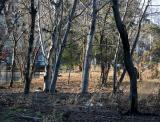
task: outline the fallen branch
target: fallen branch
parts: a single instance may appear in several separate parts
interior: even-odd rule
[[[19,114],[18,117],[29,120],[32,120],[36,122],[40,120],[42,120],[42,118],[35,117],[24,115]]]

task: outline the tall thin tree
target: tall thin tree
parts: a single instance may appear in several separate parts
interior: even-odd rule
[[[63,9],[63,1],[60,0],[55,2],[52,1],[51,4],[53,5],[55,9],[54,12],[55,10],[54,15],[54,24],[55,26],[53,28],[53,32],[51,33],[52,43],[48,56],[48,63],[46,68],[46,72],[44,78],[44,88],[43,88],[45,92],[49,92],[49,89],[52,77],[53,76],[52,71],[53,71],[52,69],[54,64],[53,63],[54,61],[52,60],[55,60],[56,54],[57,44],[59,40],[58,35],[59,32],[60,34],[61,27],[60,27],[62,23]]]
[[[31,17],[31,26],[30,31],[29,44],[27,58],[27,62],[25,74],[25,83],[24,90],[24,94],[28,94],[30,89],[31,77],[31,63],[32,53],[34,41],[34,36],[35,26],[35,22],[37,10],[35,9],[34,0],[32,0],[30,1],[31,5],[31,9],[30,13]]]
[[[56,87],[56,85],[58,74],[61,61],[62,54],[64,49],[66,45],[67,40],[71,26],[75,11],[76,11],[76,6],[78,2],[78,0],[74,0],[73,6],[68,18],[66,29],[66,30],[62,39],[60,47],[56,58],[54,70],[53,77],[51,81],[50,89],[50,93],[53,93],[51,94],[55,93]]]
[[[149,6],[149,5],[151,1],[152,0],[148,0],[147,4],[144,10],[139,22],[138,25],[137,34],[136,32],[134,43],[133,41],[133,45],[131,49],[131,56],[133,56],[134,52],[135,49],[139,40],[139,38],[141,31],[142,23],[145,17],[145,15]],[[117,85],[116,89],[118,89],[123,80],[126,73],[126,68],[124,68],[121,76]],[[145,4],[145,0],[144,3],[142,4]]]
[[[87,42],[86,51],[84,63],[83,69],[82,84],[82,91],[80,92],[84,93],[88,92],[89,78],[89,72],[91,60],[92,46],[94,40],[94,36],[96,28],[96,23],[97,9],[96,0],[93,0],[92,3],[92,20],[90,28],[90,31],[88,35]]]
[[[130,48],[128,36],[128,33],[125,26],[122,21],[119,10],[119,0],[112,0],[113,4],[113,7],[112,5],[115,20],[116,24],[118,30],[122,41],[124,54],[124,62],[125,66],[130,78],[130,108],[131,106],[130,110],[131,114],[133,114],[137,113],[138,109],[138,101],[137,84],[137,77],[136,73],[134,69],[134,65],[132,61],[132,58],[130,52]]]

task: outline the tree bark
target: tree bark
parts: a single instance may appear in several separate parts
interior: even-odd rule
[[[29,40],[29,44],[27,58],[27,65],[25,75],[25,83],[24,90],[24,94],[28,94],[30,89],[31,78],[30,74],[31,76],[31,62],[32,54],[34,39],[35,22],[36,16],[37,11],[36,10],[34,6],[34,0],[31,0],[31,13],[30,11],[31,19],[31,27]]]
[[[49,92],[49,87],[52,76],[52,67],[53,61],[52,60],[54,59],[52,59],[54,55],[54,50],[53,45],[50,50],[49,58],[48,59],[48,63],[46,69],[46,73],[44,77],[44,88],[43,89],[46,93]]]
[[[58,46],[59,37],[58,33],[60,33],[62,21],[63,7],[63,1],[59,1],[52,3],[54,5],[55,9],[55,16],[54,14],[55,19],[54,22],[55,26],[52,33],[51,38],[52,36],[52,44],[49,54],[48,59],[48,63],[46,69],[46,73],[44,77],[44,87],[43,89],[46,93],[49,92],[51,82],[53,75],[53,71],[54,67],[53,69],[54,64],[53,63],[56,58],[56,52],[57,54],[56,50],[58,50],[58,48],[59,44]],[[60,17],[60,21],[59,19]]]
[[[74,0],[73,6],[70,14],[68,18],[68,20],[66,30],[62,39],[62,42],[60,47],[59,50],[55,63],[54,71],[52,80],[51,81],[50,88],[50,92],[51,94],[55,93],[56,89],[56,84],[59,70],[60,64],[61,59],[64,48],[65,48],[68,36],[71,26],[73,17],[76,9],[76,6],[78,2],[78,0]]]
[[[49,78],[47,77],[50,77],[48,72],[52,71],[50,70],[51,68],[50,64],[53,63],[49,60],[51,60],[51,57],[49,53],[49,58],[47,62],[47,57],[45,51],[43,38],[42,33],[41,26],[41,22],[40,17],[41,13],[40,0],[38,0],[38,8],[37,17],[38,21],[37,26],[38,24],[38,29],[39,39],[40,45],[44,59],[45,65],[45,72],[46,72],[44,76],[44,84],[43,91],[48,92],[49,91],[49,87],[48,82]],[[52,50],[54,49],[49,50],[53,52]],[[49,63],[50,62],[52,63]]]
[[[105,69],[106,71],[105,67],[106,69],[107,60],[104,61],[103,50],[103,46],[102,48],[104,38],[105,36],[104,32],[105,32],[106,19],[107,19],[109,11],[110,13],[110,8],[111,8],[110,6],[106,13],[103,21],[103,25],[100,35],[100,48],[99,46],[100,50],[100,57],[101,63],[100,61],[101,65],[101,73],[100,77],[102,85],[106,86],[106,82],[108,77],[108,74],[106,77]],[[107,44],[106,45],[107,47]]]
[[[148,0],[148,5],[146,6],[141,18],[138,25],[138,28],[136,36],[131,50],[131,56],[133,56],[134,51],[139,40],[140,33],[141,29],[141,25],[143,20],[145,16],[145,14],[149,6],[149,4],[150,0]],[[124,78],[126,73],[126,68],[124,68],[118,83],[117,86],[116,90],[117,89],[118,89]]]
[[[69,68],[68,81],[68,85],[70,83],[71,71],[71,69],[72,71],[71,66],[67,67]]]
[[[14,76],[16,65],[16,60],[15,62],[16,54],[17,41],[18,42],[16,39],[13,40],[14,42],[13,55],[12,59],[13,57],[12,62],[11,72],[11,76],[10,87],[14,86],[13,85],[14,80]],[[13,38],[14,38],[14,37],[13,36]]]
[[[116,88],[117,78],[117,64],[118,56],[120,45],[120,40],[121,42],[120,36],[119,34],[118,39],[115,55],[114,58],[114,64],[113,77],[113,93],[116,93],[117,88],[116,90],[117,86]],[[129,6],[130,0],[127,0],[126,3],[125,8],[125,12],[122,19],[123,23],[125,22],[126,14],[127,16],[127,11]]]
[[[138,102],[137,85],[137,78],[136,73],[134,69],[134,65],[132,61],[132,58],[130,52],[130,47],[128,37],[128,33],[125,26],[122,21],[120,15],[118,2],[120,1],[117,0],[112,0],[113,3],[113,7],[112,5],[115,20],[118,31],[119,31],[123,46],[124,56],[124,61],[125,67],[129,75],[130,79],[130,112],[133,114],[137,113],[138,109]]]
[[[0,14],[2,14],[2,10],[4,9],[6,0],[1,0],[0,3]]]
[[[7,33],[7,28],[4,26],[6,26],[4,14],[0,14],[0,53],[1,55],[4,45],[7,34],[6,31]]]
[[[114,59],[114,65],[113,69],[114,67],[113,72],[113,93],[116,93],[116,89],[117,75],[117,62],[119,49],[120,44],[120,40],[118,37],[118,41],[115,54]]]
[[[89,92],[88,91],[89,79],[89,73],[91,58],[92,48],[92,44],[94,39],[94,35],[96,28],[96,23],[97,9],[96,0],[91,1],[93,2],[92,5],[93,3],[92,10],[93,8],[92,16],[92,20],[89,34],[87,40],[87,44],[85,57],[83,70],[82,83],[82,91],[80,92],[85,93]]]

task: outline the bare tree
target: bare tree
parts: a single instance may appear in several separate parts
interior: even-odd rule
[[[106,55],[104,55],[104,50],[106,50],[107,46],[107,41],[108,41],[105,36],[105,32],[106,24],[107,16],[108,18],[111,9],[110,5],[108,9],[107,7],[107,11],[104,17],[103,24],[99,26],[102,26],[102,28],[100,32],[100,37],[99,41],[100,45],[99,44],[100,54],[100,59],[101,69],[101,73],[100,77],[102,85],[106,86],[107,85],[107,81],[110,67],[109,61],[108,63],[107,59],[108,59]],[[106,42],[105,47],[104,49],[104,46],[101,45],[104,45],[104,41]]]
[[[31,9],[30,13],[31,17],[31,26],[30,30],[31,28],[30,32],[29,43],[28,52],[27,59],[27,63],[25,75],[25,83],[24,90],[24,94],[28,94],[29,92],[31,80],[31,64],[32,54],[34,39],[35,24],[35,22],[37,10],[35,9],[34,0],[29,1],[32,3],[30,3],[31,5]]]
[[[15,35],[14,38],[13,42],[14,40],[14,42],[12,56],[12,61],[11,72],[11,76],[10,87],[14,86],[13,85],[14,79],[14,75],[16,64],[15,57],[16,59],[16,49],[18,41],[18,40],[15,39]]]
[[[130,79],[130,99],[131,105],[130,112],[133,114],[137,113],[138,109],[138,101],[137,84],[137,77],[136,73],[134,69],[134,65],[132,61],[132,58],[130,52],[130,47],[128,37],[128,33],[125,26],[122,21],[121,18],[119,10],[119,0],[112,0],[113,4],[113,6],[112,6],[115,19],[116,25],[120,35],[122,41],[124,54],[124,61],[125,67],[129,75]]]
[[[118,41],[116,47],[116,51],[114,57],[114,63],[113,76],[113,93],[117,92],[116,91],[116,87],[117,75],[117,66],[118,54],[120,46],[120,40],[121,42],[120,38],[120,34],[118,37]],[[125,22],[125,20],[127,13],[130,3],[130,0],[127,0],[125,7],[125,11],[123,16],[122,21]]]
[[[71,11],[69,15],[66,27],[66,30],[62,39],[61,44],[59,48],[59,50],[56,58],[54,70],[53,75],[53,77],[51,81],[50,89],[50,93],[55,93],[57,79],[60,65],[62,55],[65,45],[66,47],[67,37],[68,37],[72,22],[72,20],[74,16],[74,14],[76,10],[76,6],[78,2],[78,0],[74,0],[73,6]]]
[[[63,1],[60,0],[56,2],[53,1],[51,2],[54,7],[55,7],[54,16],[54,25],[55,25],[53,29],[53,32],[51,34],[52,43],[51,48],[48,55],[48,63],[46,68],[46,72],[44,78],[44,86],[43,90],[46,92],[49,92],[49,87],[52,79],[53,73],[53,64],[54,66],[53,60],[55,60],[56,56],[56,52],[58,49],[59,34],[61,33],[60,29],[61,29],[62,20],[63,10]]]
[[[83,70],[82,83],[82,91],[80,92],[84,93],[88,92],[89,78],[89,73],[91,58],[92,50],[92,46],[94,38],[94,34],[96,29],[96,21],[97,17],[96,19],[97,13],[97,9],[96,0],[93,0],[92,3],[92,10],[93,8],[92,16],[92,20],[90,28],[90,30],[87,40],[87,44],[85,57],[84,62]]]
[[[137,32],[135,36],[135,37],[131,51],[131,56],[133,56],[134,52],[134,51],[139,40],[139,37],[141,32],[141,28],[143,20],[145,17],[146,12],[149,6],[149,4],[151,0],[148,0],[147,4],[145,8],[139,21],[138,26]],[[117,86],[116,90],[117,89],[118,89],[123,80],[126,73],[126,68],[124,68],[118,83]],[[145,5],[145,0],[144,3]]]

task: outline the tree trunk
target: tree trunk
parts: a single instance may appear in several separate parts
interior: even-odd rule
[[[45,64],[46,62],[46,56],[45,52],[43,39],[41,27],[41,23],[40,16],[41,13],[40,10],[41,12],[40,7],[40,0],[38,0],[38,10],[37,17],[38,21],[37,26],[38,24],[38,30],[39,40],[42,52],[43,55],[45,59]]]
[[[134,69],[134,65],[132,61],[132,58],[130,52],[130,47],[128,37],[128,33],[121,19],[119,9],[118,0],[112,0],[113,2],[113,6],[112,6],[115,19],[117,28],[120,34],[121,40],[122,40],[124,55],[124,62],[125,66],[130,78],[130,98],[131,102],[130,105],[131,109],[130,107],[130,112],[133,114],[137,112],[138,110],[138,102],[137,85],[137,78],[136,73]]]
[[[52,59],[54,55],[54,50],[53,45],[50,50],[50,52],[48,60],[48,64],[46,68],[46,73],[44,77],[44,88],[43,89],[46,93],[49,92],[49,86],[51,81],[52,75],[52,69],[53,59]]]
[[[107,67],[105,67],[105,77],[104,84],[106,87],[107,84],[109,73],[111,67],[110,64],[111,63],[107,63]]]
[[[89,73],[91,58],[92,48],[92,44],[94,39],[94,35],[96,27],[96,19],[97,11],[96,0],[93,0],[93,4],[92,9],[93,9],[92,16],[92,21],[89,34],[87,40],[87,44],[85,57],[84,64],[83,72],[82,81],[82,91],[80,92],[85,93],[89,92],[88,91],[89,79]]]
[[[0,14],[2,14],[2,10],[4,9],[6,0],[1,0],[0,3]]]
[[[102,86],[104,83],[104,78],[105,80],[104,75],[104,63],[101,62],[101,76],[100,77]]]
[[[59,50],[55,63],[54,71],[52,80],[51,81],[50,89],[50,93],[53,93],[51,94],[55,93],[56,88],[56,84],[59,70],[60,64],[61,59],[64,48],[66,44],[68,35],[71,27],[72,21],[76,8],[76,6],[78,2],[78,0],[74,0],[73,6],[70,14],[68,18],[68,20],[66,30],[62,39],[62,42],[60,47]]]
[[[25,83],[24,90],[24,94],[28,94],[30,89],[31,78],[30,74],[31,76],[31,62],[32,54],[33,46],[34,42],[33,44],[34,40],[34,36],[35,24],[36,14],[37,12],[34,6],[34,0],[31,0],[31,13],[30,11],[31,17],[31,27],[29,40],[29,44],[27,58],[27,65],[25,75]]]
[[[142,66],[143,68],[142,64],[142,60],[143,61],[141,57],[140,60],[140,61],[138,69],[139,73],[139,81],[143,82],[141,81],[143,81],[142,76],[142,71],[143,73]]]
[[[14,80],[14,76],[16,65],[15,59],[16,57],[16,50],[17,44],[17,40],[14,40],[15,42],[14,41],[15,45],[14,43],[13,56],[12,63],[11,72],[11,76],[10,87],[14,86],[13,85]]]
[[[47,62],[48,64],[47,59],[47,57],[45,51],[44,43],[42,34],[41,23],[41,17],[40,19],[41,11],[40,0],[38,0],[38,10],[37,14],[38,24],[37,22],[38,29],[39,41],[41,49],[44,59],[45,65],[45,69],[44,67],[46,73],[47,67]],[[49,89],[47,88],[50,88],[45,86],[48,86],[47,82],[44,82],[44,91],[48,92],[47,91],[48,89],[49,92]],[[44,75],[44,80],[46,77],[45,76],[47,75]]]
[[[113,93],[117,92],[116,91],[116,87],[117,77],[117,62],[119,49],[120,43],[120,39],[118,37],[118,43],[116,49],[114,60],[114,65],[113,69],[114,67],[113,72]]]
[[[137,33],[132,47],[131,52],[131,57],[133,55],[134,51],[139,40],[139,36],[141,31],[141,25],[143,20],[145,16],[145,14],[149,6],[150,0],[148,0],[148,2],[147,6],[146,6],[142,16],[139,22],[138,27]],[[123,72],[121,76],[117,85],[117,87],[118,89],[123,80],[126,73],[126,67],[125,69],[124,67]]]
[[[70,83],[71,71],[71,66],[69,66],[69,70],[68,79],[68,85]]]
[[[63,10],[63,4],[62,6],[63,2],[62,1],[58,1],[55,3],[52,4],[55,6],[55,13],[54,18],[55,16],[54,22],[55,26],[52,33],[51,38],[52,36],[52,45],[48,55],[49,55],[48,58],[48,63],[46,68],[46,72],[44,78],[44,86],[43,90],[46,92],[49,92],[50,87],[49,89],[51,83],[53,71],[54,67],[53,69],[54,64],[53,63],[56,58],[56,48],[58,51],[58,45],[59,47],[58,42],[59,40],[58,35],[59,37],[58,33],[60,33],[61,25],[62,18],[61,17],[63,12],[60,12],[61,5]],[[59,21],[59,17],[60,15],[60,19]]]
[[[3,46],[4,48],[5,38],[7,34],[6,31],[7,33],[7,28],[4,26],[6,26],[4,14],[0,14],[0,54],[2,54]]]
[[[120,40],[121,42],[120,38],[120,34],[118,37],[118,41],[115,54],[114,59],[114,64],[113,77],[113,93],[115,93],[117,89],[116,85],[117,81],[117,63],[119,50],[120,46]],[[125,12],[123,16],[122,21],[125,22],[125,17],[126,19],[127,12],[130,2],[130,0],[127,0],[126,3],[125,8]]]
[[[103,21],[103,25],[100,35],[100,43],[99,47],[100,51],[100,59],[101,63],[100,61],[101,65],[101,73],[100,78],[102,85],[106,85],[105,82],[106,81],[108,80],[105,80],[105,63],[106,63],[108,62],[104,61],[103,51],[103,47],[102,44],[103,46],[103,41],[105,36],[104,35],[105,30],[106,20],[108,16],[109,11],[110,13],[110,8],[112,7],[109,7],[108,11],[106,13]]]

